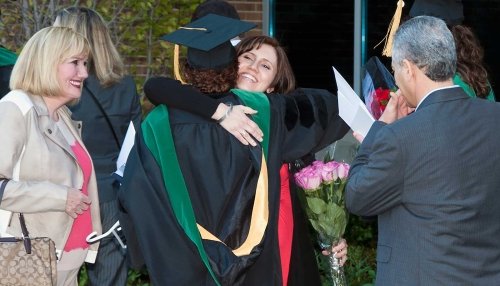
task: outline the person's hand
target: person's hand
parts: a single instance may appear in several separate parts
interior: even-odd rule
[[[345,239],[341,239],[339,243],[336,245],[332,247],[331,251],[325,250],[321,251],[323,255],[329,255],[330,253],[334,253],[336,258],[338,258],[340,266],[343,266],[347,260],[347,250],[348,246],[346,241]]]
[[[396,92],[390,92],[391,97],[384,111],[380,117],[379,120],[384,122],[388,124],[392,123],[397,120],[407,116],[407,115],[411,113],[414,109],[409,107],[405,99],[401,94],[400,89]]]
[[[410,107],[407,102],[405,98],[401,93],[401,90],[399,90],[394,94],[400,98],[400,99],[398,103],[397,110],[397,118],[400,119],[407,116],[415,110],[415,108]]]
[[[360,143],[362,143],[364,139],[364,136],[359,133],[355,131],[353,133],[353,137]]]
[[[82,214],[84,211],[88,209],[91,202],[90,199],[79,190],[75,189],[70,189],[67,194],[66,206],[65,211],[68,215],[75,219],[78,215]]]
[[[237,138],[242,144],[256,146],[257,144],[256,140],[262,143],[263,137],[263,133],[256,123],[251,120],[246,114],[256,114],[257,111],[242,105],[236,105],[231,107],[221,103],[212,117],[212,118],[220,120],[219,124],[227,131]],[[230,107],[232,109],[228,111]],[[221,117],[223,121],[220,121]]]

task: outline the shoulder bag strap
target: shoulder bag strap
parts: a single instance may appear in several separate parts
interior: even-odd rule
[[[20,224],[23,236],[24,246],[27,254],[31,254],[31,240],[29,236],[29,233],[26,226],[24,218],[23,213],[19,213],[19,216]]]
[[[12,212],[1,209],[0,210],[0,241],[5,242],[16,242],[15,238],[6,232],[11,220]],[[0,190],[0,201],[1,203],[3,197],[4,191],[8,182],[11,180],[9,179],[3,178],[1,179]]]
[[[93,92],[92,92],[88,86],[84,84],[84,88],[88,91],[95,103],[101,112],[104,116],[105,119],[108,124],[108,125],[112,132],[116,144],[119,149],[121,149],[121,145],[118,139],[118,137],[113,127],[109,118],[104,109]]]
[[[31,254],[31,240],[29,236],[29,233],[26,226],[23,214],[19,212],[19,217],[21,229],[22,231],[23,239],[25,250],[27,254]],[[0,186],[0,202],[3,195],[4,191],[7,184],[10,180],[10,179],[9,179],[4,178],[0,179],[2,182]],[[16,241],[11,239],[13,238],[5,238],[7,239],[2,240],[7,242],[10,241]]]

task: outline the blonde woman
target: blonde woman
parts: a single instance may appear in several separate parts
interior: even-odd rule
[[[0,204],[0,208],[14,213],[7,229],[8,234],[18,236],[21,232],[17,213],[24,213],[27,228],[32,236],[46,236],[54,240],[60,259],[57,266],[57,285],[77,285],[78,270],[85,260],[94,262],[99,243],[89,245],[86,241],[87,235],[94,231],[101,234],[101,228],[96,181],[91,159],[80,137],[81,125],[71,120],[70,113],[66,105],[76,101],[80,98],[83,81],[88,77],[86,65],[90,50],[85,38],[71,29],[59,27],[48,27],[37,32],[25,45],[13,69],[10,84],[11,91],[0,102],[0,129],[3,135],[2,146],[0,150],[0,178],[9,179]]]

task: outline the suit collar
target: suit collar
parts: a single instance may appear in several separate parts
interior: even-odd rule
[[[468,95],[464,92],[462,88],[458,86],[449,88],[441,89],[433,91],[421,102],[417,109],[418,110],[425,107],[433,104],[438,103],[449,101],[464,99],[468,99]]]

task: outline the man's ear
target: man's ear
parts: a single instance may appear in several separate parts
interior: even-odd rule
[[[410,78],[413,76],[414,76],[415,70],[413,69],[417,67],[412,63],[406,59],[404,59],[402,63],[403,63],[403,70],[402,70],[404,74]]]
[[[272,93],[274,91],[274,87],[266,89],[266,93]]]

